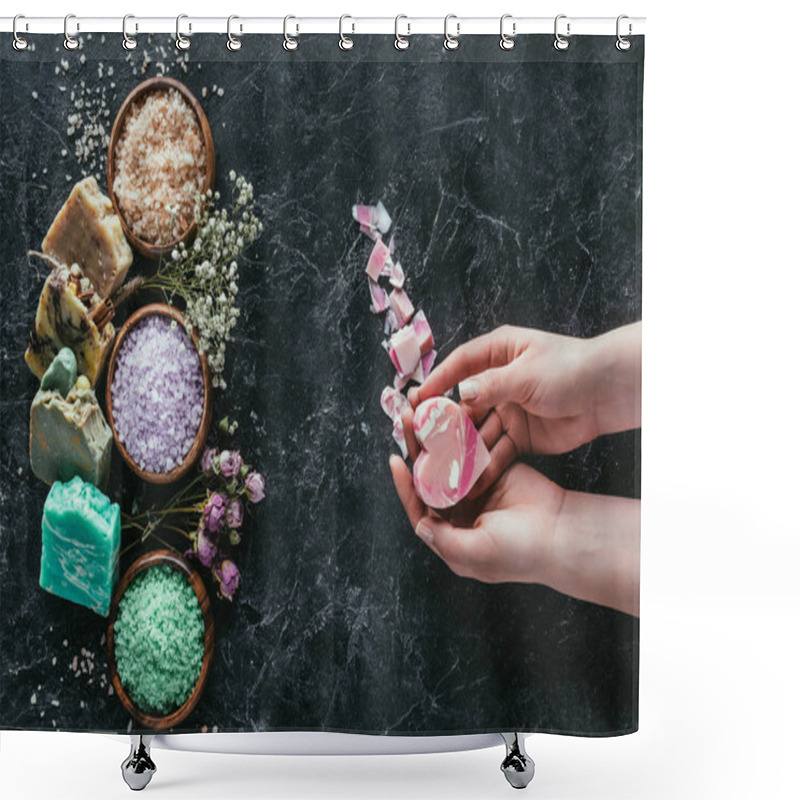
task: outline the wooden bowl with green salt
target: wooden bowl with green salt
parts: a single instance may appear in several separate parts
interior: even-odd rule
[[[144,728],[163,730],[177,726],[195,709],[206,683],[214,650],[214,625],[209,596],[199,575],[184,558],[170,550],[157,550],[144,554],[130,566],[120,582],[112,602],[107,637],[109,667],[114,690],[128,713]]]

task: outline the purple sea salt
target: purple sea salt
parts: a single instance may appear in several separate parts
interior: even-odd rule
[[[142,469],[156,473],[166,473],[181,464],[191,448],[201,424],[204,399],[204,387],[199,357],[183,327],[166,316],[155,314],[144,318],[131,329],[118,351],[112,387],[112,416],[119,440],[135,463]]]

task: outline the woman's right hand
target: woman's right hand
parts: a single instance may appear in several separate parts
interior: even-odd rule
[[[412,409],[427,398],[441,395],[458,384],[462,406],[478,426],[491,454],[491,463],[469,495],[474,497],[487,489],[518,456],[529,453],[552,454],[567,452],[603,434],[638,427],[640,422],[641,344],[641,323],[636,323],[592,339],[574,338],[532,329],[504,326],[459,346],[434,370],[420,387],[409,391]]]

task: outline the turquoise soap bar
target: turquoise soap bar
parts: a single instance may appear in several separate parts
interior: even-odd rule
[[[42,548],[40,586],[52,594],[87,607],[104,617],[108,617],[114,585],[117,579],[121,533],[120,508],[93,485],[76,476],[67,483],[55,481],[45,502],[42,523]]]

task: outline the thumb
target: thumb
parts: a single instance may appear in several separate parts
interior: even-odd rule
[[[504,366],[488,369],[459,383],[459,392],[461,400],[468,404],[485,408],[490,408],[504,402],[513,402],[523,405],[530,396],[530,376],[524,374],[524,367],[518,362],[512,362]]]

